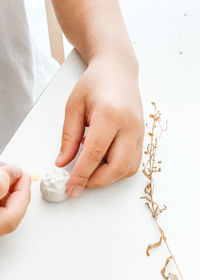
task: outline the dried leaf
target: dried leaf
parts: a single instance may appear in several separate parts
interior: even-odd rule
[[[151,175],[150,177],[150,173],[149,175],[145,170],[144,168],[142,171],[145,176],[149,179],[150,179]]]
[[[160,246],[162,242],[162,237],[159,238],[161,239],[157,242],[153,244],[148,245],[148,246],[146,250],[146,255],[149,256],[150,256],[150,255],[149,251]]]
[[[145,187],[144,191],[146,194],[151,195],[152,191],[151,188],[151,184],[149,184]]]
[[[146,196],[142,196],[144,197],[141,197],[141,199],[145,199],[153,205],[159,206],[157,202],[155,202]]]
[[[148,144],[147,149],[148,153],[150,153],[151,149],[151,144]]]
[[[161,271],[161,275],[162,275],[164,279],[168,280],[170,279],[174,280],[178,280],[178,278],[175,274],[169,273],[166,277],[166,269],[171,259],[173,259],[171,255],[170,257],[167,258],[165,264],[165,265]]]
[[[158,228],[160,232],[163,239],[164,240],[166,241],[166,238],[163,230],[159,225]]]
[[[153,214],[153,212],[149,204],[149,203],[146,202],[145,204],[152,214]]]
[[[167,266],[169,263],[172,257],[173,256],[171,256],[167,258],[164,266],[161,271],[161,275],[162,275],[164,279],[168,280],[169,278],[169,276],[166,276],[165,273]]]
[[[167,209],[168,208],[164,205],[165,206],[161,209],[158,209],[157,213],[156,213],[155,217],[157,217]],[[154,215],[153,216],[154,218]]]
[[[167,206],[165,204],[164,207],[161,209],[159,209],[161,214],[163,212],[167,209]]]
[[[171,279],[174,280],[178,280],[178,277],[176,275],[169,273],[169,277],[173,278]]]

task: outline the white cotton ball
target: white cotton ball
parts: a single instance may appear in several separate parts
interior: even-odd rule
[[[41,179],[40,186],[40,190],[45,200],[47,200],[49,202],[59,202],[63,201],[68,197],[66,193],[66,184],[69,178],[69,173],[65,170],[62,168],[54,167],[54,168],[44,175]]]

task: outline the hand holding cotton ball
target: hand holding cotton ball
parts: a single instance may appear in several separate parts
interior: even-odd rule
[[[52,203],[64,201],[68,197],[66,193],[66,184],[69,179],[69,174],[66,170],[62,168],[54,167],[54,168],[45,174],[41,179],[40,186],[40,190],[44,199],[48,201],[49,202],[54,202]]]

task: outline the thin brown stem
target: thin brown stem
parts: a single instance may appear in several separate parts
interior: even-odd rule
[[[182,280],[183,280],[183,276],[179,267],[174,256],[174,255],[171,250],[169,246],[166,238],[163,238],[164,242],[169,253],[171,257],[173,262],[174,262],[174,266],[175,265],[178,272]],[[163,230],[161,233],[161,228],[158,222],[157,218],[154,218],[156,224],[159,231],[162,236],[163,232]]]
[[[159,167],[162,162],[156,160],[158,143],[163,132],[167,130],[167,124],[164,130],[161,124],[161,113],[157,110],[155,102],[151,102],[154,108],[154,114],[149,115],[151,119],[153,119],[151,131],[147,132],[150,137],[150,144],[148,144],[146,149],[144,153],[147,157],[146,165],[144,162],[143,165],[143,172],[146,177],[148,182],[144,190],[146,196],[140,197],[146,200],[145,204],[150,211],[158,229],[160,233],[160,240],[153,244],[149,244],[146,251],[147,256],[150,256],[149,251],[160,246],[163,240],[166,247],[170,255],[170,257],[166,260],[165,267],[160,271],[164,279],[168,279],[173,276],[175,280],[179,278],[175,275],[169,272],[168,276],[165,275],[165,271],[170,259],[173,261],[181,279],[183,280],[182,274],[178,266],[174,256],[169,246],[166,238],[164,232],[160,226],[158,222],[158,216],[166,210],[166,206],[160,208],[159,204],[154,200],[154,172],[161,172],[161,168]]]

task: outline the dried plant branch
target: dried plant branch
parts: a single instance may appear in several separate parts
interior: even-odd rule
[[[183,280],[182,274],[179,268],[168,244],[167,239],[163,230],[160,226],[158,220],[158,216],[166,210],[167,208],[165,205],[161,208],[159,204],[155,201],[153,196],[154,194],[154,174],[161,172],[161,167],[162,162],[156,158],[157,154],[157,150],[159,141],[162,135],[167,129],[167,121],[164,129],[161,123],[161,112],[157,108],[155,102],[151,102],[155,113],[149,116],[152,121],[151,131],[148,131],[148,135],[150,138],[150,142],[147,146],[144,152],[147,158],[146,163],[143,163],[143,168],[142,172],[146,177],[148,182],[144,190],[145,195],[140,198],[146,200],[145,204],[149,210],[154,220],[158,230],[160,234],[160,238],[159,241],[153,244],[149,244],[146,250],[146,255],[148,256],[150,255],[149,251],[162,245],[162,241],[163,241],[170,255],[167,259],[164,266],[161,271],[161,274],[164,279],[178,280],[177,275],[170,273],[166,276],[166,269],[170,261],[173,261],[181,279]],[[146,122],[146,126],[148,129],[148,125]]]
[[[167,258],[165,264],[166,265],[162,268],[161,273],[164,279],[169,280],[167,279],[178,280],[178,277],[175,275],[171,273],[168,273],[167,277],[166,274],[165,274],[167,266],[172,258],[172,256],[171,256]]]
[[[156,243],[148,245],[148,246],[146,250],[146,255],[149,256],[150,256],[150,255],[149,251],[154,248],[156,248],[160,246],[162,242],[162,236],[161,236],[159,241]]]

